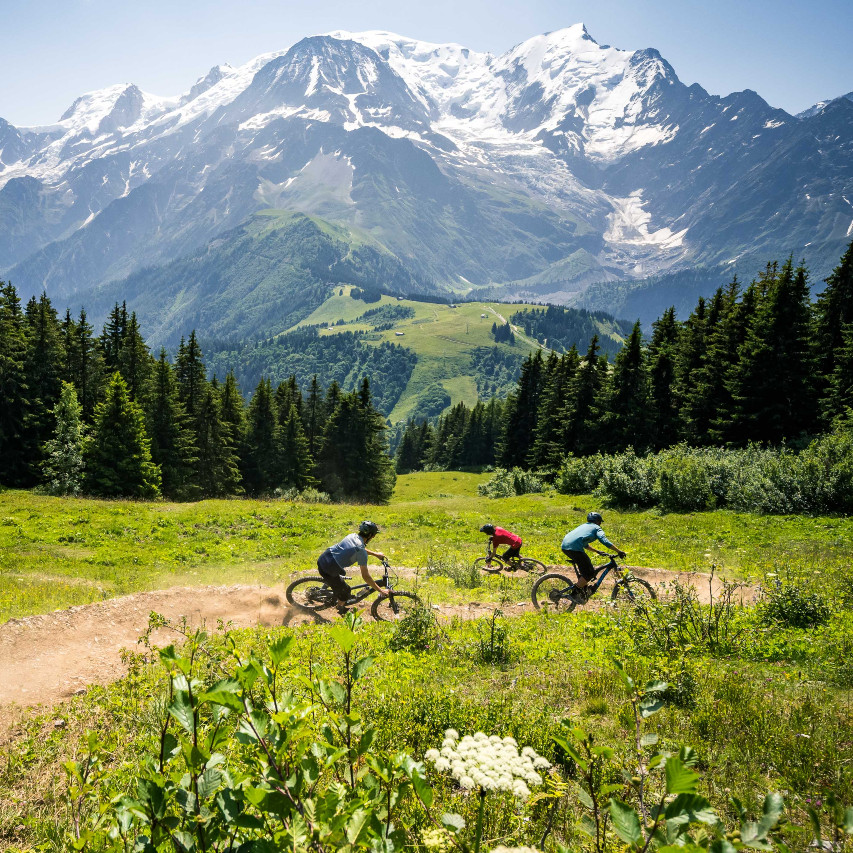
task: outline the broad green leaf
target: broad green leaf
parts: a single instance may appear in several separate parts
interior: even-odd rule
[[[694,767],[698,762],[698,756],[695,750],[689,746],[682,746],[679,752],[679,757],[680,759],[686,767]]]
[[[188,675],[190,671],[191,664],[189,660],[180,656],[176,651],[174,645],[170,645],[165,648],[159,650],[159,655],[161,662],[167,669],[172,670],[176,669]]]
[[[369,811],[363,808],[358,808],[353,814],[347,824],[346,831],[346,836],[351,844],[355,844],[361,836],[366,827],[367,822],[370,815]]]
[[[367,656],[362,658],[354,664],[352,673],[353,681],[357,681],[362,678],[366,671],[373,663],[375,659],[371,656]]]
[[[658,734],[654,733],[643,734],[640,741],[642,746],[647,747],[655,745],[658,743],[659,738]]]
[[[345,654],[349,653],[355,644],[357,638],[353,631],[345,624],[338,623],[329,628],[329,634]]]
[[[781,795],[775,792],[767,794],[764,801],[762,818],[760,819],[758,830],[762,838],[766,837],[770,830],[776,826],[784,810],[784,801]]]
[[[667,759],[665,766],[666,789],[668,794],[690,794],[695,793],[699,778],[699,774],[684,765],[680,757],[673,756]]]
[[[357,746],[357,755],[361,756],[368,752],[375,738],[375,730],[373,727],[369,727],[362,735]]]
[[[184,691],[178,691],[174,695],[169,705],[168,710],[169,714],[175,719],[188,734],[192,735],[194,731],[195,725],[192,708],[188,693]]]
[[[644,691],[647,693],[663,693],[668,689],[669,685],[667,682],[661,681],[650,681],[645,684]]]
[[[590,837],[595,839],[597,834],[595,821],[590,815],[584,814],[581,819],[580,826],[580,830]]]
[[[709,801],[705,798],[696,794],[680,794],[667,807],[664,814],[667,821],[679,825],[693,823],[703,823],[709,825],[717,824],[718,819]]]
[[[287,655],[293,642],[293,637],[284,635],[277,638],[269,644],[269,648],[272,661],[275,667],[278,667]]]
[[[410,777],[414,788],[418,796],[422,801],[425,807],[429,808],[433,801],[433,793],[432,789],[420,772],[418,771],[412,773]]]
[[[216,805],[226,825],[235,823],[242,813],[243,809],[243,801],[235,796],[235,792],[229,789],[225,789],[218,792],[215,799]]]
[[[590,809],[594,809],[594,804],[592,799],[588,792],[584,789],[577,785],[576,787],[578,799],[586,808]]]
[[[639,817],[632,807],[618,799],[610,798],[609,802],[610,806],[609,810],[615,831],[622,840],[634,847],[638,847],[643,839],[643,833]]]
[[[198,779],[198,796],[200,801],[204,801],[214,793],[221,783],[222,775],[218,768],[207,768]]]
[[[621,661],[614,658],[613,661],[619,675],[629,694],[634,694],[636,688],[634,680],[627,674]]]
[[[708,849],[710,853],[737,853],[736,849],[731,842],[724,838],[713,841]]]
[[[454,833],[457,833],[461,831],[465,828],[465,820],[460,815],[453,813],[443,813],[440,819],[442,824],[449,830]]]
[[[207,691],[199,696],[199,702],[210,702],[216,705],[223,706],[235,711],[240,712],[244,710],[242,699],[240,698],[241,690],[241,685],[236,679],[223,679],[216,683]]]
[[[593,746],[590,750],[592,755],[608,760],[612,758],[614,754],[614,750],[610,747],[606,746]]]
[[[849,807],[851,808],[847,808],[844,814],[843,829],[845,833],[853,835],[853,807]]]
[[[552,740],[566,752],[580,768],[585,770],[588,765],[587,761],[584,759],[574,745],[564,738],[558,735],[553,735]]]
[[[653,715],[663,708],[664,704],[661,699],[649,697],[644,699],[639,703],[640,715],[643,719],[645,719]]]
[[[344,705],[346,701],[346,690],[344,686],[336,681],[319,680],[318,685],[318,689],[323,700],[328,705],[336,704]]]

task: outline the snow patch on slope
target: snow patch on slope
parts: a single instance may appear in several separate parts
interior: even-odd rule
[[[666,227],[650,233],[648,226],[651,220],[651,214],[643,208],[642,190],[638,190],[625,198],[611,198],[614,210],[608,217],[608,228],[603,238],[610,243],[638,246],[652,246],[664,249],[672,249],[682,246],[687,229],[676,232]]]

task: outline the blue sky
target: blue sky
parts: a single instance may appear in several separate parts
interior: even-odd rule
[[[275,0],[17,0],[0,0],[0,20],[3,33],[3,63],[0,78],[0,116],[18,126],[53,122],[81,93],[121,82],[132,82],[157,95],[180,94],[217,62],[240,64],[261,53],[287,48],[302,37],[334,29],[385,29],[429,41],[454,41],[476,50],[500,53],[527,37],[583,21],[597,42],[627,49],[656,47],[686,83],[698,82],[714,95],[751,87],[776,107],[796,113],[815,102],[853,91],[853,15],[850,0],[716,0],[707,3],[690,0],[599,0],[590,3],[570,0],[425,0],[319,0],[297,3]]]

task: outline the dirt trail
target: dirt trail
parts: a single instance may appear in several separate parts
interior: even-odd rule
[[[179,587],[153,592],[144,592],[38,616],[12,620],[0,626],[0,719],[11,725],[15,710],[40,705],[50,707],[68,697],[84,692],[87,685],[108,683],[124,675],[121,649],[136,650],[138,637],[147,629],[149,612],[155,611],[174,623],[185,616],[191,625],[206,625],[214,630],[219,619],[238,627],[294,625],[328,621],[323,615],[311,615],[288,606],[282,588],[242,585],[229,586]],[[707,602],[710,596],[708,575],[636,568],[634,573],[657,585],[676,579],[695,585],[701,600]],[[474,602],[464,605],[432,605],[440,617],[476,618],[490,612],[494,604]],[[522,601],[502,607],[508,617],[533,610],[532,605]],[[165,646],[176,635],[162,630],[151,637],[154,643]],[[744,601],[753,600],[755,588],[745,587],[740,591]],[[715,576],[710,589],[717,597],[723,584]],[[597,599],[609,597],[607,581]],[[412,576],[414,571],[402,569],[397,572],[402,577]],[[548,571],[565,570],[560,566],[548,566]]]

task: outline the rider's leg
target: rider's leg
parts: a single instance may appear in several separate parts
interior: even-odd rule
[[[345,576],[328,574],[321,570],[320,573],[324,581],[335,593],[337,600],[336,605],[339,610],[346,607],[347,603],[351,596],[351,587],[346,583]]]
[[[508,548],[501,556],[506,561],[517,559],[520,557],[520,547],[513,547]]]
[[[585,588],[595,577],[595,570],[588,554],[584,551],[564,551],[564,554],[574,563],[578,570],[579,574],[578,580],[575,583],[575,587],[579,589]]]

